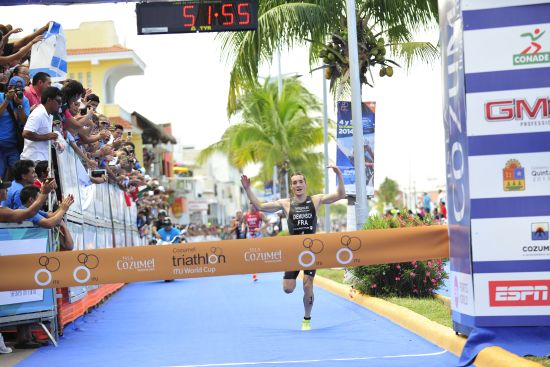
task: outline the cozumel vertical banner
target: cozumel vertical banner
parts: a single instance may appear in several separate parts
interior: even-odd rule
[[[343,101],[337,102],[337,157],[336,162],[343,174],[345,189],[347,195],[356,195],[353,143],[353,129],[351,109],[351,102]],[[374,144],[375,122],[375,102],[362,102],[362,119],[364,143],[364,149],[366,170],[367,194],[369,197],[374,196]]]
[[[242,240],[231,240],[202,243],[73,251],[7,256],[0,256],[0,291],[24,289],[45,288],[183,278],[323,268],[353,266],[448,257],[447,226],[427,226],[423,227],[292,236]]]

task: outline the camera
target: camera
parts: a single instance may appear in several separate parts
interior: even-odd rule
[[[98,178],[104,176],[102,175],[106,175],[106,170],[104,169],[96,169],[91,171],[91,177]]]
[[[24,95],[23,93],[23,89],[17,86],[9,86],[8,88],[8,92],[12,90],[14,90],[17,97],[17,98],[22,100]]]

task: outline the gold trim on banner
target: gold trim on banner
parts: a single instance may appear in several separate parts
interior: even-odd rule
[[[276,237],[244,240],[230,240],[198,243],[117,248],[8,256],[0,256],[0,291],[74,286],[199,277],[338,267],[351,267],[363,265],[443,258],[449,256],[448,233],[447,226],[424,226],[426,227],[403,228]]]

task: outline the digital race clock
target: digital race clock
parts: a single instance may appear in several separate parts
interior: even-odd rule
[[[157,34],[203,32],[215,32],[249,30],[256,30],[257,24],[258,0],[243,1],[239,0],[195,0],[191,1],[163,2],[140,3],[136,4],[138,34]]]

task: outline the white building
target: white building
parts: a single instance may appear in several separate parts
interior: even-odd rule
[[[199,165],[195,162],[200,150],[189,147],[184,148],[174,153],[175,161],[179,164],[188,169],[185,175],[176,175],[171,180],[170,187],[183,194],[186,204],[181,217],[175,219],[181,223],[195,223],[224,225],[229,224],[236,211],[245,207],[247,203],[240,182],[240,172],[234,167],[230,165],[226,156],[220,153],[213,154],[204,165]]]

